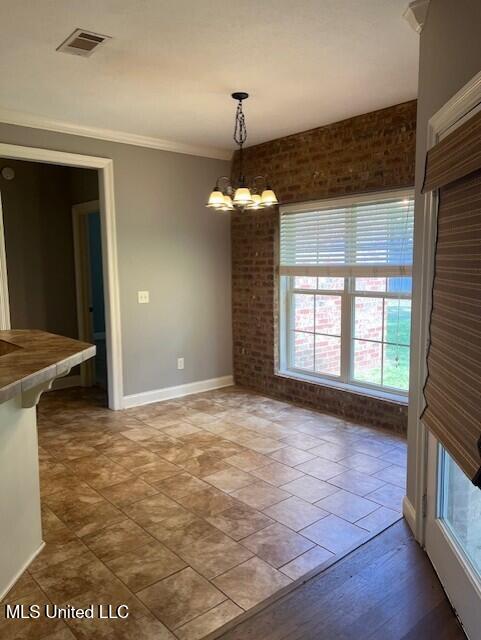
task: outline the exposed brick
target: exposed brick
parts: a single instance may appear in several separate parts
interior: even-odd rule
[[[416,100],[405,103],[248,148],[244,152],[244,172],[246,176],[267,175],[282,203],[310,200],[414,186]],[[274,208],[256,212],[237,212],[232,214],[232,296],[235,381],[239,384],[273,396],[304,404],[354,420],[405,432],[407,424],[407,410],[405,406],[315,384],[276,376],[275,368],[278,351],[277,321],[278,313],[278,278],[276,274],[278,230],[278,209]],[[236,176],[238,157],[234,154],[232,173]]]

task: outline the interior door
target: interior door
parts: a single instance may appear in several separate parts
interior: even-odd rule
[[[107,386],[106,336],[103,277],[100,215],[98,211],[85,215],[86,220],[88,240],[88,249],[87,253],[89,277],[89,301],[90,323],[92,334],[92,340],[96,346],[96,354],[94,362],[95,370],[95,384],[106,390]]]
[[[101,225],[98,201],[90,201],[85,203],[74,205],[72,211],[75,265],[77,308],[79,339],[88,342],[95,343],[97,349],[96,356],[81,365],[82,386],[89,386],[96,385],[107,390],[107,366],[105,313],[102,252]]]
[[[481,636],[481,490],[474,486],[431,433],[428,444],[428,471],[427,494],[426,531],[425,541],[426,549],[444,588],[469,640],[478,640]]]

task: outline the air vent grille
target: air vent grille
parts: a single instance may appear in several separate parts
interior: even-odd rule
[[[112,39],[108,36],[99,34],[80,29],[76,29],[56,50],[75,55],[87,57],[91,55],[97,48],[104,44],[107,40]]]

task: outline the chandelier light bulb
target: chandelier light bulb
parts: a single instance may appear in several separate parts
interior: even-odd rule
[[[273,190],[268,186],[267,187],[264,191],[263,191],[261,199],[262,205],[267,206],[272,206],[278,204],[278,200]]]
[[[210,208],[220,208],[224,206],[224,196],[222,192],[214,188],[209,197],[208,202],[206,206]]]
[[[240,187],[236,189],[233,202],[236,205],[241,206],[245,206],[250,205],[253,201],[249,188],[245,187]]]
[[[224,195],[224,206],[222,207],[224,211],[227,211],[235,209],[234,208],[232,201],[232,198],[228,195]]]
[[[252,194],[252,204],[248,205],[248,209],[255,210],[257,210],[263,208],[263,207],[260,194]]]

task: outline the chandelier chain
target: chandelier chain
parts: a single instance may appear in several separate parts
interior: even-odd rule
[[[244,144],[247,138],[247,130],[242,105],[242,100],[239,100],[238,105],[236,110],[235,121],[235,125],[233,138],[236,143],[241,146]]]

